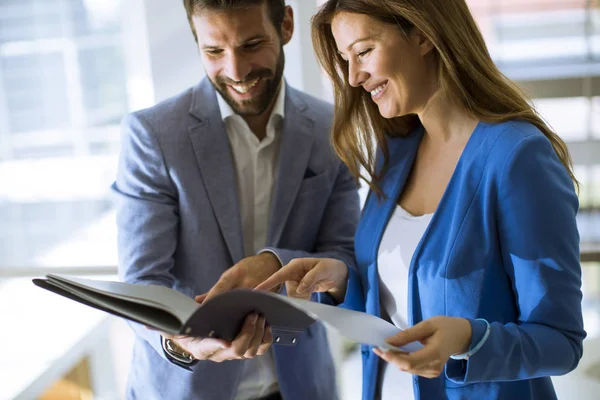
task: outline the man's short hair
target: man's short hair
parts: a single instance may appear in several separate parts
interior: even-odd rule
[[[219,11],[225,11],[233,9],[242,9],[261,5],[267,3],[271,21],[279,34],[281,34],[281,26],[284,18],[285,4],[285,0],[183,0],[189,23],[196,42],[198,38],[192,21],[192,17],[200,13],[204,10]]]

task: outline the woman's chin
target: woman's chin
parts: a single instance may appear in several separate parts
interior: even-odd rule
[[[390,109],[387,107],[385,107],[379,106],[379,110],[380,114],[383,118],[389,119],[394,118],[398,116],[398,113],[394,112]]]

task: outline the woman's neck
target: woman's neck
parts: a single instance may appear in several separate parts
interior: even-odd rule
[[[428,137],[432,143],[442,144],[458,141],[462,142],[469,139],[479,120],[471,116],[461,107],[444,96],[438,91],[431,97],[418,115]]]

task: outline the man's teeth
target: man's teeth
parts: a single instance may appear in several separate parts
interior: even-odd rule
[[[255,85],[259,82],[260,78],[256,78],[256,79],[245,84],[236,84],[230,85],[238,92],[244,94],[251,90]]]
[[[386,84],[383,84],[370,92],[372,96],[376,96],[378,94],[385,88]]]

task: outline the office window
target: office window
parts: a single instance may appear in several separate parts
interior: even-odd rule
[[[125,2],[121,0],[9,0],[0,2],[0,221],[0,268],[73,265],[81,266],[109,264],[114,267],[116,260],[114,218],[109,189],[116,172],[120,120],[129,109],[128,87],[130,76],[124,55],[123,19]]]
[[[600,2],[596,0],[532,0],[525,2],[517,0],[466,0],[484,36],[491,55],[502,72],[515,81],[531,96],[538,111],[556,132],[568,143],[575,166],[575,175],[582,184],[578,220],[583,253],[600,252]],[[583,264],[584,309],[595,313],[600,309],[600,260]],[[600,326],[594,325],[593,329],[599,330]]]

